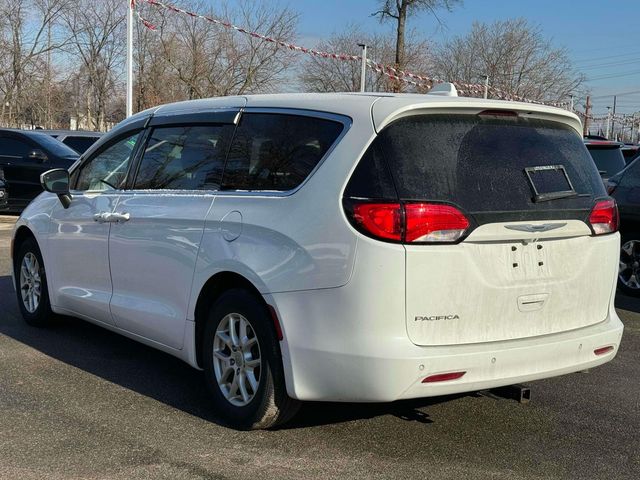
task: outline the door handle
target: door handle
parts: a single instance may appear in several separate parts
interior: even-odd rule
[[[101,212],[94,214],[93,218],[95,222],[102,223],[111,222],[120,223],[124,223],[130,219],[130,213],[121,213],[113,212],[115,213],[107,212]]]
[[[111,214],[110,213],[110,217],[109,221],[119,223],[123,223],[130,220],[130,213],[121,213],[115,212]]]
[[[95,222],[102,223],[109,222],[111,218],[109,218],[111,214],[108,212],[102,212],[94,214],[93,218]]]

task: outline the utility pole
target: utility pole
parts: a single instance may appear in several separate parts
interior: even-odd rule
[[[127,73],[126,90],[126,116],[127,118],[131,116],[133,112],[133,12],[135,5],[135,0],[127,0],[127,45],[126,68]]]
[[[484,92],[484,99],[487,99],[488,97],[489,78],[488,74],[485,74],[484,77],[485,77]]]
[[[614,141],[616,139],[615,130],[615,124],[616,104],[616,100],[617,98],[614,94],[613,101],[613,112],[611,133],[613,137]]]
[[[573,112],[574,110],[574,98],[573,94],[570,94],[570,111]]]
[[[610,133],[611,113],[611,107],[609,106],[607,106],[607,112],[606,127],[606,131],[605,136],[608,140],[609,139]]]
[[[583,136],[589,135],[588,134],[589,118],[591,109],[590,96],[586,96],[585,114],[585,118],[583,128]]]
[[[367,57],[367,44],[358,44],[362,49],[362,63],[361,67],[360,88],[360,92],[365,92],[366,88],[366,79]]]

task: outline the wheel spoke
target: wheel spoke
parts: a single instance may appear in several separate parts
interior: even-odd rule
[[[245,362],[246,367],[248,368],[252,368],[252,369],[257,367],[260,366],[261,362],[262,361],[258,358],[259,359],[253,359]]]
[[[234,370],[233,373],[233,378],[231,384],[230,382],[229,391],[229,399],[232,399],[238,396],[238,374],[236,374]]]
[[[236,347],[240,345],[238,337],[236,330],[237,321],[238,321],[234,315],[230,315],[232,316],[229,316],[229,333],[232,343],[232,345]]]
[[[230,347],[232,346],[232,341],[230,336],[226,333],[222,331],[216,331],[216,336],[226,345]]]
[[[246,384],[246,378],[245,374],[242,372],[237,376],[239,377],[238,381],[238,385],[241,397],[242,397],[243,402],[248,402],[250,398],[248,391],[247,393]]]
[[[258,382],[255,376],[254,370],[250,370],[246,372],[246,377],[249,383],[254,394],[255,394],[258,388]]]

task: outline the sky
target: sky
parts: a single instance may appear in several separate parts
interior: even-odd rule
[[[440,26],[437,20],[427,14],[422,14],[409,20],[408,27],[422,32],[427,39],[437,43],[468,32],[474,21],[489,23],[498,20],[523,17],[540,27],[544,35],[558,47],[566,48],[577,69],[587,76],[587,85],[591,90],[595,114],[605,114],[608,106],[613,106],[613,95],[618,93],[616,113],[632,113],[640,110],[640,0],[466,0],[461,7],[456,7],[452,12],[440,11],[439,16],[444,26]],[[310,47],[320,39],[327,38],[333,33],[343,31],[349,24],[356,24],[366,31],[384,31],[392,29],[391,25],[381,25],[377,19],[370,16],[378,4],[377,0],[298,0],[284,3],[299,13],[299,41]]]

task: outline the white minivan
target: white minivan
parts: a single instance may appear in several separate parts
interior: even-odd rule
[[[236,428],[264,428],[289,420],[301,401],[383,402],[480,390],[580,371],[611,361],[617,352],[624,329],[614,309],[619,247],[617,206],[605,192],[597,170],[582,141],[580,120],[571,112],[540,105],[458,97],[454,95],[350,94],[345,93],[238,96],[176,103],[142,112],[124,121],[90,148],[70,170],[53,170],[41,175],[45,192],[30,204],[16,224],[12,249],[18,304],[27,323],[46,326],[56,313],[79,317],[176,356],[202,371],[216,412]]]

